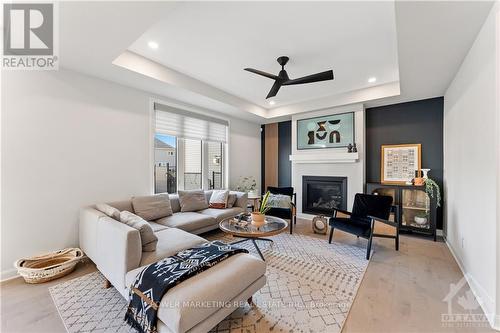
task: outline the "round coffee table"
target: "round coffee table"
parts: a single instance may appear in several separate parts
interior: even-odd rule
[[[221,221],[219,224],[220,229],[225,232],[230,234],[235,237],[244,238],[244,239],[231,243],[232,245],[248,241],[252,242],[261,258],[265,260],[256,242],[256,240],[271,242],[274,241],[265,237],[276,235],[287,229],[288,223],[284,220],[280,218],[271,216],[265,216],[266,224],[258,228],[254,226],[248,221],[238,221],[238,219],[234,217],[227,218]]]

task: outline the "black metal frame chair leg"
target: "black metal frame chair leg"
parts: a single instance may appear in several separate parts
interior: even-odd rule
[[[331,227],[329,238],[329,243],[331,244],[333,236],[334,229],[335,228]]]

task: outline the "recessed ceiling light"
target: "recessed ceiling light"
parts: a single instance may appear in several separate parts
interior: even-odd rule
[[[373,83],[377,81],[376,77],[370,77],[368,80],[369,83]]]
[[[152,49],[158,49],[159,45],[157,42],[153,41],[149,41],[148,44],[148,46]]]
[[[270,101],[269,102],[270,105],[275,105],[275,101],[272,100]]]

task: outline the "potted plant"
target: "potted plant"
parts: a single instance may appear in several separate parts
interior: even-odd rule
[[[434,198],[434,195],[436,195],[436,199],[437,207],[440,207],[440,203],[441,199],[440,189],[438,185],[435,181],[430,178],[426,178],[425,181],[425,190],[427,194],[428,194],[430,198]]]
[[[426,212],[420,212],[415,215],[414,220],[418,225],[423,225],[427,224],[428,220],[428,213]]]
[[[268,191],[263,197],[260,206],[259,211],[253,212],[251,213],[252,219],[252,225],[256,226],[257,228],[263,226],[265,223],[265,213],[271,208],[267,206],[268,197],[269,199],[270,192]]]

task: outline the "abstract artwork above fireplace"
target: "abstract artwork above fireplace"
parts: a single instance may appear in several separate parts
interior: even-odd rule
[[[349,112],[347,113],[337,114],[306,119],[301,119],[297,120],[297,150],[307,149],[332,148],[346,147],[350,144],[355,143],[354,136],[354,112]]]
[[[347,209],[347,177],[317,176],[302,176],[302,213],[311,214],[320,214],[332,216],[334,208]]]

